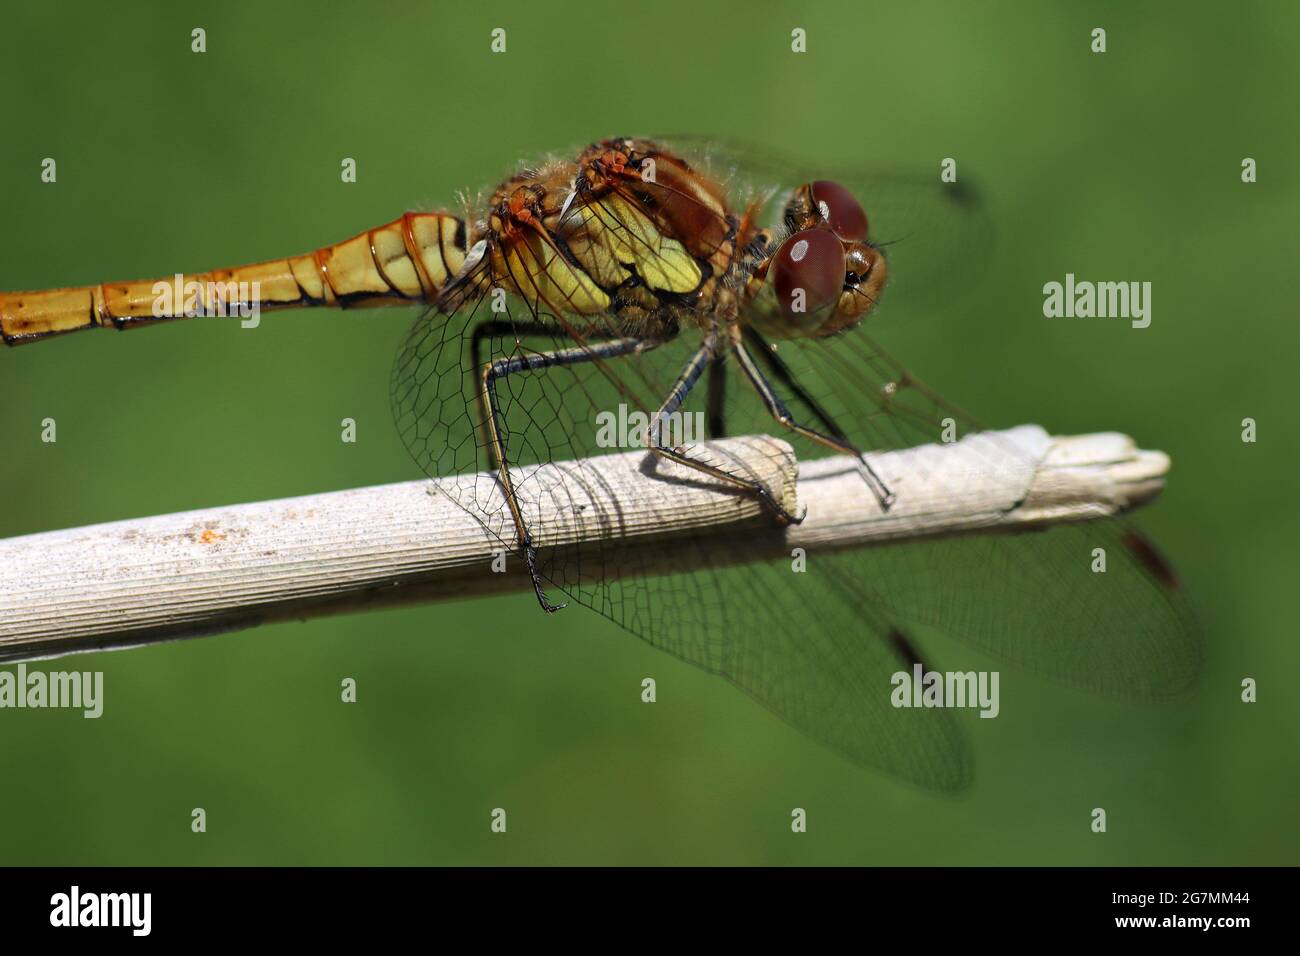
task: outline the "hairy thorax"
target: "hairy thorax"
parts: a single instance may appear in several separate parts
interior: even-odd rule
[[[481,289],[497,286],[517,295],[540,320],[613,320],[624,329],[644,329],[660,324],[716,324],[733,318],[746,287],[738,277],[750,238],[728,207],[720,185],[696,171],[678,156],[645,141],[617,139],[590,146],[575,162],[555,162],[518,174],[493,191],[485,217],[476,225],[471,267],[465,277]]]

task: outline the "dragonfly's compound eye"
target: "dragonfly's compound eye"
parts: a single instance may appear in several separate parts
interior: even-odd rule
[[[801,327],[816,326],[818,317],[837,302],[844,288],[846,276],[844,246],[835,235],[824,229],[812,229],[795,233],[784,241],[774,257],[770,270],[773,288],[780,308],[785,317]]]
[[[835,234],[845,241],[865,240],[868,233],[868,218],[862,206],[846,187],[834,181],[822,180],[811,183],[809,189],[811,198],[821,217]]]

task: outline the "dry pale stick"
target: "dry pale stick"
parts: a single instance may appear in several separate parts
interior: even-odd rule
[[[15,660],[142,644],[251,626],[258,623],[531,588],[523,563],[511,557],[503,574],[490,569],[503,545],[436,485],[476,481],[476,476],[461,476],[194,511],[30,535],[0,541],[0,660]],[[897,505],[882,514],[849,458],[818,459],[798,465],[788,444],[766,436],[712,442],[715,452],[740,459],[772,488],[790,512],[807,508],[804,522],[780,529],[754,498],[665,468],[647,469],[644,450],[584,461],[579,509],[566,464],[540,466],[520,491],[528,514],[551,509],[538,545],[601,539],[603,548],[632,548],[649,557],[647,572],[764,559],[793,550],[860,547],[931,535],[998,531],[1115,514],[1147,502],[1159,492],[1170,463],[1164,453],[1138,450],[1130,438],[1110,432],[1061,439],[1036,426],[977,434],[951,445],[931,445],[869,456],[872,466],[898,496]],[[563,496],[550,495],[547,487],[568,480]]]

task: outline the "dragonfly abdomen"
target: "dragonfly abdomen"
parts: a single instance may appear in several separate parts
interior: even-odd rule
[[[111,283],[33,292],[0,293],[0,336],[11,345],[94,327],[131,328],[184,317],[207,316],[247,316],[256,311],[319,306],[340,307],[430,302],[462,266],[466,256],[466,231],[462,219],[445,213],[408,213],[397,220],[304,255],[195,274],[176,274],[168,278]]]

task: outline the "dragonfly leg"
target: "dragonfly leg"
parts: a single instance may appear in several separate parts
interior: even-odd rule
[[[669,446],[664,439],[664,426],[670,416],[677,412],[705,369],[718,360],[716,353],[716,335],[711,333],[696,352],[679,377],[667,398],[653,417],[647,435],[647,447],[658,456],[691,468],[754,493],[776,516],[783,523],[797,523],[802,519],[793,515],[778,502],[769,489],[759,481],[734,475],[716,466],[689,456],[685,451]]]
[[[471,339],[473,367],[480,369],[485,367],[483,352],[484,344],[495,336],[515,336],[517,345],[522,337],[542,337],[553,343],[556,333],[555,327],[536,321],[517,321],[510,319],[485,319],[474,328]],[[475,396],[479,414],[477,427],[480,435],[480,445],[486,450],[490,470],[499,468],[494,444],[490,439],[488,428],[489,416],[485,393],[481,388]]]
[[[888,511],[897,498],[870,466],[861,450],[851,443],[826,412],[800,387],[788,368],[774,353],[764,349],[764,354],[777,377],[814,410],[814,414],[830,433],[819,432],[796,421],[790,411],[767,380],[740,338],[735,336],[731,347],[748,381],[752,384],[768,411],[778,423],[794,432],[829,448],[854,457],[861,475],[883,511]]]
[[[724,361],[714,361],[709,366],[709,375],[707,385],[707,426],[709,437],[715,440],[726,437],[725,418],[725,400],[726,366]]]
[[[516,530],[518,546],[524,555],[540,605],[548,613],[561,609],[566,605],[554,605],[548,600],[536,562],[536,551],[519,505],[502,436],[502,424],[496,392],[497,381],[511,374],[577,364],[628,355],[659,345],[659,340],[636,337],[625,337],[604,342],[544,352],[533,352],[495,360],[481,366],[479,405],[486,410],[485,418],[489,455],[496,461],[498,473]]]

